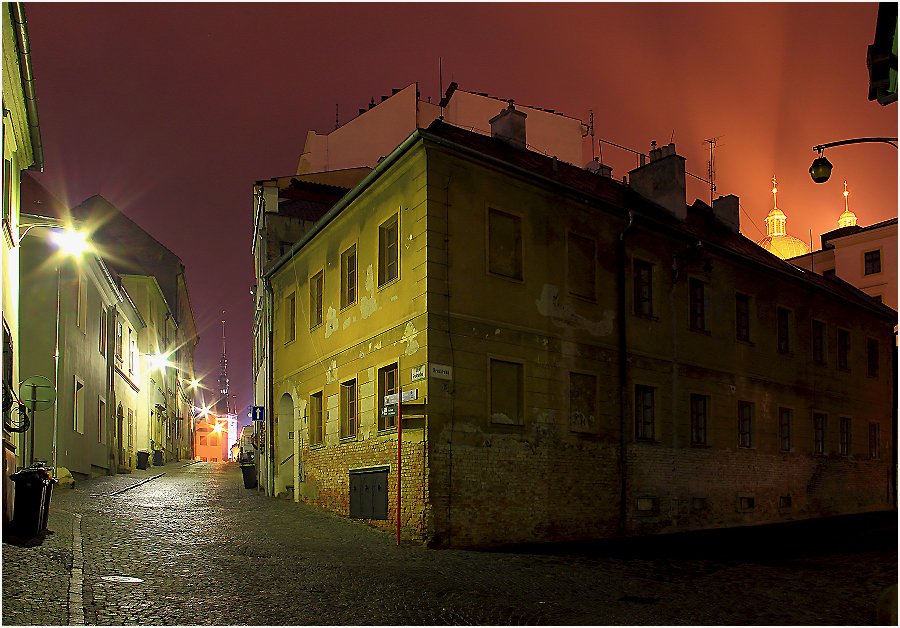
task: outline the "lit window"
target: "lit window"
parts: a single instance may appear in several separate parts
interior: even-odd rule
[[[634,260],[633,270],[634,274],[634,312],[640,315],[649,316],[653,316],[653,264],[640,260]]]
[[[653,440],[655,436],[654,428],[655,410],[655,388],[642,385],[635,385],[635,434],[637,439],[642,440]]]
[[[344,308],[356,302],[357,264],[356,245],[354,245],[341,254],[341,308]]]
[[[709,397],[703,395],[691,394],[690,398],[691,406],[691,441],[692,445],[708,445],[708,437]]]
[[[311,328],[321,324],[323,321],[323,304],[324,282],[324,269],[310,279],[310,326]]]
[[[491,273],[516,279],[522,279],[522,222],[520,217],[497,210],[491,208],[488,213],[489,269]]]
[[[698,331],[704,331],[707,329],[706,324],[706,304],[705,283],[697,279],[689,279],[689,303],[690,311],[689,313],[690,329]]]
[[[736,339],[747,342],[750,342],[750,312],[751,298],[749,295],[737,293],[735,300],[736,324]]]
[[[395,214],[379,227],[379,286],[389,283],[399,276],[399,233],[398,216]]]
[[[595,240],[569,232],[567,249],[568,261],[568,277],[569,293],[590,299],[595,299],[596,251]]]
[[[881,264],[881,249],[870,251],[864,253],[864,274],[868,275],[880,273],[882,269]]]

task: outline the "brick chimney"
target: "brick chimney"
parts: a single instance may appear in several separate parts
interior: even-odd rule
[[[739,209],[739,198],[734,195],[728,195],[717,198],[713,200],[713,213],[716,218],[735,233],[739,233],[740,226]]]
[[[492,136],[503,140],[516,148],[526,149],[526,131],[525,124],[526,114],[515,109],[512,100],[510,100],[507,108],[491,119],[489,122],[491,126],[491,134]]]
[[[687,215],[686,202],[685,158],[676,154],[674,142],[662,148],[653,148],[650,152],[650,162],[629,172],[630,187],[642,196],[651,201],[660,205],[680,220],[685,220]]]

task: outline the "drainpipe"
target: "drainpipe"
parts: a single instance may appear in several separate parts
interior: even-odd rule
[[[272,379],[273,375],[273,361],[272,350],[274,342],[273,333],[274,294],[269,277],[263,275],[263,286],[267,296],[265,306],[266,326],[266,363],[265,390],[265,402],[268,406],[268,410],[265,414],[266,444],[267,452],[265,464],[266,472],[266,494],[274,497],[273,460],[274,451],[273,420],[274,408]],[[299,438],[299,433],[294,436]]]
[[[619,329],[618,349],[620,401],[620,449],[619,453],[620,491],[620,496],[618,530],[619,534],[624,536],[626,529],[627,466],[627,429],[628,423],[626,410],[628,397],[627,382],[627,349],[626,318],[627,314],[625,281],[626,277],[625,233],[632,227],[634,215],[630,210],[628,224],[623,231],[619,234],[616,249]]]
[[[14,35],[18,52],[19,67],[21,76],[21,83],[24,94],[26,114],[31,142],[33,162],[27,169],[43,172],[43,155],[36,100],[30,50],[30,45],[24,8],[21,2],[8,3],[13,25]]]

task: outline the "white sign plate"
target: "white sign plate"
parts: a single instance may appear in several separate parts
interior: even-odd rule
[[[447,365],[435,364],[429,364],[429,371],[430,377],[441,379],[452,380],[452,367]]]
[[[416,400],[418,397],[418,389],[410,389],[412,390],[403,391],[402,396],[402,402],[407,402]],[[398,404],[401,401],[398,392],[393,394],[384,396],[384,404],[385,406]]]
[[[427,367],[426,363],[418,366],[412,367],[411,372],[411,380],[413,382],[426,379]]]

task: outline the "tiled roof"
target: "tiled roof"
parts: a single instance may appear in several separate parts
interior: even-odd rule
[[[321,218],[331,207],[347,193],[350,189],[341,187],[292,179],[290,186],[279,190],[278,214],[284,216],[315,222]]]
[[[733,232],[713,216],[712,210],[699,199],[688,209],[686,221],[681,221],[664,209],[641,196],[621,181],[601,176],[574,165],[534,152],[514,147],[502,140],[462,129],[436,119],[427,129],[420,131],[426,139],[430,136],[453,143],[524,170],[613,206],[625,212],[632,209],[636,215],[635,222],[652,222],[683,234],[691,240],[699,240],[709,245],[730,251],[756,265],[762,265],[780,273],[825,289],[856,303],[888,315],[895,314],[892,309],[874,301],[864,293],[844,282],[837,281],[800,269],[772,254],[741,234]]]

